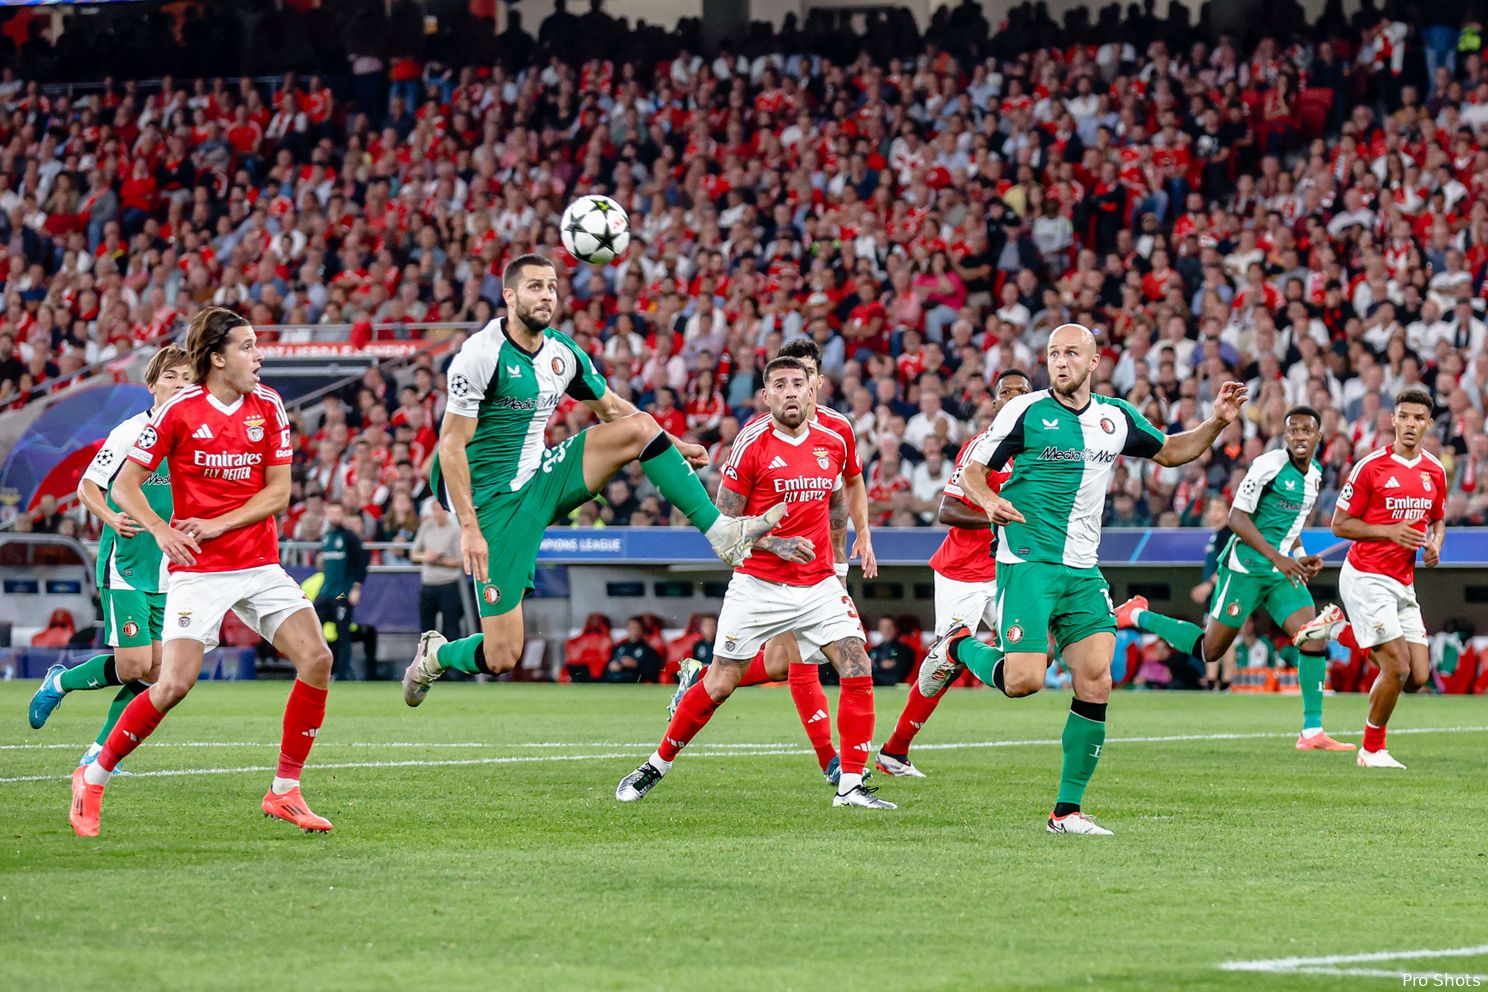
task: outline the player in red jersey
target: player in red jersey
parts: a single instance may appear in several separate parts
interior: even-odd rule
[[[852,601],[837,578],[830,557],[816,554],[830,543],[829,505],[849,453],[842,435],[810,419],[809,374],[801,360],[785,357],[773,359],[766,368],[764,395],[771,411],[770,428],[736,440],[717,495],[717,507],[728,516],[755,515],[781,503],[791,508],[780,527],[754,544],[758,552],[735,569],[719,618],[713,661],[701,680],[684,694],[654,755],[617,785],[616,799],[626,802],[641,800],[669,770],[680,749],[690,742],[740,683],[754,656],[772,637],[788,633],[823,653],[842,675],[837,726],[841,746],[841,771],[833,806],[894,809],[862,784],[874,726],[873,685],[862,625]]]
[[[198,679],[206,649],[216,646],[218,629],[229,608],[291,661],[298,672],[285,709],[278,770],[260,805],[265,815],[282,819],[308,831],[329,831],[332,822],[309,811],[298,787],[301,771],[324,717],[332,658],[310,601],[281,566],[274,516],[288,504],[292,453],[289,422],[277,392],[258,383],[262,359],[252,326],[241,315],[216,306],[198,312],[188,331],[187,350],[195,382],[160,407],[143,429],[114,485],[116,503],[155,538],[168,562],[171,579],[165,605],[162,670],[159,680],[126,707],[97,760],[73,775],[72,827],[79,836],[98,834],[103,791],[115,766],[154,731],[168,711],[184,698]],[[164,459],[169,464],[174,500],[174,519],[167,522],[152,512],[140,486]]]
[[[1426,567],[1438,565],[1445,535],[1444,508],[1447,483],[1443,465],[1421,445],[1433,421],[1434,403],[1425,389],[1409,388],[1396,397],[1393,416],[1394,442],[1359,460],[1339,494],[1332,524],[1334,535],[1354,541],[1341,572],[1339,590],[1348,622],[1333,604],[1297,633],[1296,641],[1331,639],[1369,650],[1381,673],[1372,686],[1363,743],[1356,759],[1360,767],[1405,769],[1385,748],[1386,725],[1403,689],[1418,689],[1429,683],[1430,671],[1428,640],[1413,581],[1418,550]]]
[[[831,541],[835,573],[846,588],[850,558],[860,558],[864,578],[875,578],[878,572],[868,517],[868,497],[854,429],[848,417],[816,402],[821,383],[819,346],[809,338],[797,338],[779,349],[775,357],[792,357],[804,364],[807,373],[808,419],[841,436],[848,449],[841,475],[842,499],[830,503]],[[819,665],[825,660],[818,650],[803,660],[796,636],[785,632],[767,641],[762,656],[752,661],[739,685],[744,686],[787,680],[794,705],[827,783],[837,786],[842,765],[833,740],[829,700],[821,684]],[[701,663],[688,658],[679,670],[677,689],[668,708],[668,717],[674,714],[683,696],[701,674]],[[767,430],[773,418],[764,412],[751,420],[740,432],[733,447],[741,450],[755,432]],[[850,556],[846,544],[847,523],[850,518],[855,531],[854,543]]]
[[[984,511],[968,498],[958,483],[979,435],[968,440],[959,453],[952,475],[944,488],[938,519],[950,528],[930,562],[935,582],[935,635],[939,638],[955,626],[966,625],[974,632],[983,620],[994,634],[997,628],[995,609],[996,587],[995,534]],[[892,734],[878,752],[874,765],[886,775],[923,778],[925,774],[910,762],[908,755],[913,740],[948,693],[927,697],[920,692],[917,679],[911,679],[908,698]],[[995,380],[993,414],[1007,401],[1032,390],[1029,375],[1018,369],[1005,369]],[[1003,471],[986,470],[990,491],[997,492],[1012,472],[1010,466]]]

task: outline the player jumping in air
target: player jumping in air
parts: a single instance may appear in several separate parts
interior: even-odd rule
[[[993,528],[983,508],[966,497],[960,482],[969,455],[981,436],[970,438],[959,452],[953,472],[944,489],[938,519],[950,528],[930,562],[934,575],[935,601],[935,633],[938,638],[956,626],[965,625],[974,633],[982,622],[996,632],[996,565]],[[879,771],[891,776],[925,777],[909,759],[909,747],[947,693],[928,697],[920,692],[917,680],[910,682],[908,698],[892,734],[878,752],[875,764]],[[1002,371],[995,380],[994,415],[1011,399],[1032,391],[1028,374],[1014,368]],[[987,470],[989,490],[997,492],[1010,473]],[[960,676],[958,670],[947,683]]]
[[[1054,330],[1047,345],[1047,365],[1052,387],[1016,398],[1004,406],[967,459],[961,487],[997,527],[999,648],[979,643],[965,624],[954,627],[933,645],[919,673],[919,691],[928,698],[939,695],[963,664],[984,682],[1015,698],[1032,694],[1044,685],[1050,634],[1072,673],[1074,696],[1062,738],[1063,760],[1060,789],[1046,828],[1055,833],[1110,834],[1081,811],[1081,803],[1104,746],[1115,628],[1109,589],[1097,565],[1103,503],[1117,456],[1147,457],[1167,467],[1196,460],[1238,416],[1247,392],[1241,382],[1224,383],[1214,401],[1214,415],[1198,428],[1169,437],[1126,401],[1091,394],[1090,378],[1101,358],[1092,332],[1080,324],[1064,324]],[[987,470],[1003,468],[1011,460],[1012,474],[999,495],[989,491]]]
[[[894,809],[862,784],[874,726],[873,686],[863,627],[849,595],[835,576],[831,557],[815,553],[830,543],[828,505],[849,453],[842,435],[810,418],[809,374],[803,362],[787,357],[774,359],[766,366],[764,395],[771,412],[770,428],[737,439],[724,469],[718,496],[720,510],[730,516],[789,504],[793,509],[778,532],[758,541],[757,554],[735,570],[720,613],[713,660],[704,677],[684,695],[654,755],[618,784],[615,797],[622,802],[640,801],[667,773],[682,747],[691,742],[740,683],[755,654],[772,638],[787,633],[815,649],[820,649],[842,676],[837,726],[841,748],[841,770],[833,806]]]
[[[109,434],[82,477],[77,491],[81,502],[104,523],[97,556],[96,580],[103,611],[105,642],[114,651],[96,656],[70,669],[60,665],[51,667],[28,708],[31,727],[40,729],[68,692],[119,687],[96,741],[88,747],[79,764],[85,765],[94,761],[126,705],[158,677],[167,575],[165,561],[155,540],[118,507],[111,494],[112,483],[125,463],[127,453],[155,410],[189,385],[190,371],[185,350],[169,344],[153,355],[145,371],[145,381],[154,401],[153,406],[118,425]],[[163,463],[144,485],[145,495],[155,513],[168,519],[173,511],[168,467]]]
[[[1446,475],[1442,464],[1421,445],[1433,422],[1434,406],[1431,395],[1422,388],[1410,388],[1397,395],[1393,414],[1394,442],[1359,460],[1339,494],[1332,523],[1334,535],[1354,541],[1340,575],[1339,590],[1348,621],[1333,604],[1295,635],[1297,644],[1320,643],[1333,638],[1348,646],[1367,649],[1380,672],[1371,689],[1368,713],[1357,764],[1362,767],[1405,769],[1386,749],[1386,726],[1403,689],[1419,689],[1430,682],[1430,664],[1427,635],[1414,585],[1415,563],[1418,550],[1426,567],[1439,565],[1445,534]]]
[[[125,466],[114,480],[112,496],[123,512],[152,535],[171,566],[165,608],[160,679],[126,706],[96,760],[74,772],[71,821],[76,834],[97,835],[104,789],[117,764],[143,742],[198,681],[206,649],[214,647],[223,616],[230,609],[295,665],[297,675],[286,706],[277,772],[261,803],[262,812],[310,831],[329,831],[332,822],[311,812],[300,793],[300,774],[324,717],[332,658],[311,603],[280,564],[275,515],[286,507],[290,495],[292,453],[289,422],[277,392],[258,383],[262,358],[253,328],[242,316],[220,307],[206,307],[190,323],[186,348],[195,382],[157,409],[129,449]],[[144,483],[165,461],[169,465],[174,503],[174,519],[161,518],[143,492]]]
[[[872,544],[867,510],[868,498],[852,422],[834,409],[818,406],[817,397],[821,384],[819,347],[809,338],[795,338],[778,350],[776,357],[792,357],[801,362],[807,373],[808,419],[842,436],[849,449],[842,473],[841,499],[834,495],[829,508],[835,574],[846,588],[850,561],[846,543],[847,521],[852,518],[855,534],[851,557],[861,557],[863,577],[873,579],[878,571]],[[787,679],[792,699],[823,774],[829,784],[838,785],[841,762],[833,741],[829,701],[820,681],[820,651],[803,661],[795,635],[786,632],[767,641],[762,656],[751,662],[740,683],[740,687]],[[701,673],[701,662],[689,658],[680,665],[677,688],[667,712],[670,717]],[[733,444],[737,447],[758,431],[768,430],[773,418],[766,412],[749,421]]]
[[[1295,407],[1285,415],[1284,446],[1262,454],[1249,468],[1233,501],[1228,523],[1234,535],[1222,551],[1206,627],[1152,612],[1145,597],[1134,597],[1116,609],[1118,629],[1136,628],[1157,635],[1180,652],[1201,657],[1206,663],[1218,661],[1235,641],[1247,618],[1263,605],[1270,616],[1292,638],[1318,615],[1306,584],[1324,567],[1320,556],[1291,557],[1316,502],[1323,474],[1314,457],[1320,440],[1320,415],[1309,407]],[[1325,642],[1305,640],[1295,661],[1302,695],[1304,723],[1294,747],[1298,750],[1353,751],[1354,745],[1335,740],[1324,732],[1322,719],[1326,665]],[[1285,651],[1296,653],[1298,648],[1290,645]]]
[[[538,551],[546,526],[590,500],[625,463],[637,459],[662,496],[704,533],[720,558],[733,566],[745,561],[757,539],[769,532],[786,512],[783,505],[762,517],[722,516],[690,466],[707,464],[707,449],[671,438],[652,417],[610,391],[588,357],[569,337],[549,327],[559,308],[557,271],[543,255],[525,254],[509,262],[503,273],[503,296],[509,317],[495,320],[466,340],[448,370],[449,399],[430,483],[459,519],[464,568],[475,579],[482,632],[449,643],[437,630],[424,632],[403,679],[403,699],[408,706],[420,706],[434,681],[447,671],[500,674],[515,667],[524,645],[523,597],[533,586]],[[565,393],[583,402],[604,421],[550,448],[544,444],[544,428]]]

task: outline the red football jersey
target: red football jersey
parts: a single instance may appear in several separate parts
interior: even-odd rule
[[[225,406],[200,386],[188,387],[159,408],[127,456],[153,471],[163,459],[169,462],[175,519],[212,518],[239,508],[266,487],[266,468],[291,463],[289,422],[280,398],[275,390],[262,385],[233,405]],[[171,571],[214,572],[238,570],[279,562],[278,536],[272,516],[199,543],[202,549],[193,566],[169,565]]]
[[[862,475],[863,469],[857,446],[855,432],[851,420],[840,412],[828,407],[817,406],[813,418],[815,423],[841,436],[847,448],[847,457],[842,471],[843,479],[852,479]],[[770,419],[770,414],[766,412],[755,416],[746,424],[744,429]]]
[[[807,430],[799,437],[792,437],[775,428],[771,419],[757,419],[741,431],[723,468],[721,486],[746,497],[745,515],[759,515],[778,503],[789,503],[789,513],[771,535],[779,537],[803,537],[811,540],[816,557],[807,564],[789,562],[769,552],[756,550],[737,571],[768,581],[795,586],[810,586],[834,575],[828,502],[847,461],[847,447],[843,436],[814,420],[806,422]]]
[[[934,571],[950,579],[965,582],[982,582],[996,580],[996,563],[992,545],[995,534],[994,528],[966,528],[951,526],[929,564]],[[967,441],[959,453],[951,476],[944,488],[944,495],[958,500],[974,510],[981,512],[981,507],[966,496],[959,484],[970,453],[980,435]],[[1011,474],[1011,462],[1004,471],[987,470],[987,480],[994,493],[998,491]]]
[[[1447,486],[1444,468],[1435,457],[1423,450],[1414,460],[1407,460],[1395,454],[1391,444],[1359,460],[1341,490],[1335,506],[1371,525],[1392,524],[1403,520],[1415,522],[1425,532],[1429,524],[1443,518]],[[1346,560],[1357,570],[1385,575],[1407,585],[1413,584],[1417,552],[1383,540],[1360,540],[1352,545]]]

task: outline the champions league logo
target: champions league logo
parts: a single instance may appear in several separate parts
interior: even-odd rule
[[[449,391],[452,396],[459,399],[463,399],[467,398],[471,391],[470,383],[467,377],[463,374],[457,374],[449,378]]]
[[[147,450],[154,447],[157,442],[158,438],[157,434],[154,428],[150,426],[146,426],[141,432],[137,439],[136,444],[139,448]]]

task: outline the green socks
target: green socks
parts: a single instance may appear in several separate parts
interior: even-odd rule
[[[448,642],[440,647],[435,653],[434,660],[442,668],[455,670],[474,675],[487,671],[481,664],[483,653],[484,634],[478,633],[471,636]]]
[[[999,667],[1004,657],[1004,653],[1000,648],[982,643],[974,637],[965,637],[955,642],[951,649],[955,660],[965,665],[972,674],[985,684],[1003,690]]]
[[[1142,631],[1154,634],[1180,652],[1197,657],[1202,661],[1200,645],[1203,635],[1202,628],[1190,622],[1173,618],[1145,609],[1139,611],[1134,619],[1135,626]]]
[[[1322,655],[1313,655],[1301,653],[1297,661],[1298,680],[1302,695],[1303,709],[1303,730],[1320,729],[1324,726],[1322,718],[1326,670],[1326,657]]]
[[[685,514],[697,529],[706,533],[719,518],[720,513],[696,474],[666,434],[662,433],[657,436],[640,455],[640,461],[645,474],[670,504]]]
[[[111,704],[107,714],[106,720],[96,740],[96,744],[100,747],[104,746],[110,733],[128,704],[140,693],[149,689],[146,683],[136,680],[122,686]]]
[[[1097,766],[1106,735],[1106,703],[1090,703],[1074,697],[1061,739],[1063,761],[1055,815],[1063,815],[1080,807],[1084,792]]]
[[[95,656],[87,661],[60,674],[59,679],[60,688],[66,692],[95,689],[122,684],[117,675],[113,654],[109,653]]]

